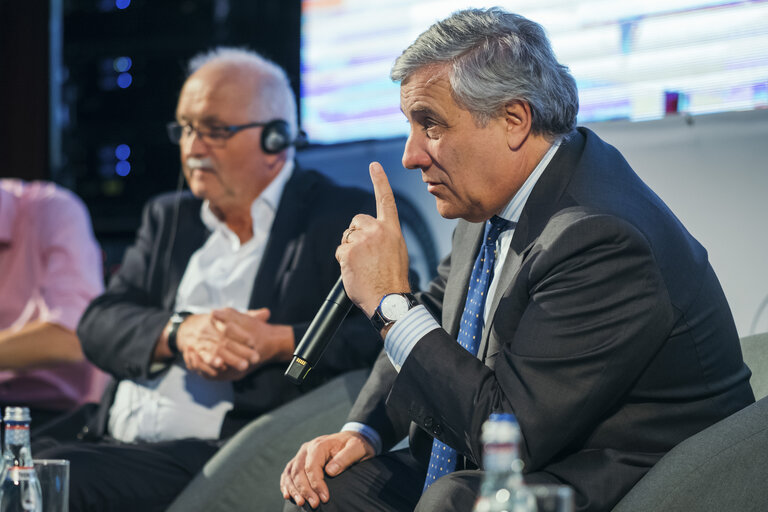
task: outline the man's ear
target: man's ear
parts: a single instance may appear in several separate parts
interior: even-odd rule
[[[271,154],[263,152],[259,145],[259,152],[261,153],[261,157],[265,160],[270,171],[275,177],[286,163],[287,159],[287,150],[279,151],[281,152]]]
[[[508,147],[514,151],[520,148],[530,134],[532,122],[532,115],[530,105],[526,102],[516,100],[505,105],[504,113],[506,124],[506,134]]]

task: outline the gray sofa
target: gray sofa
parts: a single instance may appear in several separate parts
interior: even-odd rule
[[[682,442],[662,458],[614,508],[612,512],[729,512],[768,512],[768,333],[742,338],[741,342],[744,360],[753,372],[751,383],[757,402]]]
[[[744,358],[753,373],[751,383],[758,402],[690,438],[668,453],[615,508],[613,512],[703,512],[768,511],[768,403],[768,337],[767,333],[741,339]],[[348,411],[367,375],[363,370],[341,376],[300,398],[255,420],[225,444],[193,480],[169,508],[169,512],[194,512],[281,511],[284,503],[278,485],[280,472],[302,443],[318,435],[337,431],[344,422]]]

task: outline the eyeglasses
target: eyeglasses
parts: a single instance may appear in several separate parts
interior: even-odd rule
[[[253,122],[240,125],[215,125],[203,127],[196,127],[189,123],[182,124],[174,121],[166,125],[168,135],[172,143],[179,144],[182,139],[191,136],[193,132],[205,143],[211,146],[222,147],[226,141],[237,133],[243,130],[255,127],[264,127],[267,123],[261,122]]]

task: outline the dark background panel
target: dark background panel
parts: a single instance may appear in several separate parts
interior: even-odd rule
[[[2,124],[0,147],[3,163],[0,167],[0,177],[24,177],[28,179],[47,179],[49,175],[48,163],[49,95],[48,81],[49,75],[49,23],[50,9],[47,1],[20,2],[9,0],[0,0],[0,120]]]

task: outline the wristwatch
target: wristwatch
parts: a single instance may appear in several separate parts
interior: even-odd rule
[[[189,312],[175,312],[170,319],[170,326],[167,337],[168,341],[168,347],[170,351],[174,356],[180,353],[177,344],[177,334],[180,326],[189,315],[193,314]]]
[[[409,310],[419,304],[413,295],[409,293],[395,293],[385,295],[371,318],[372,325],[379,331],[392,324],[404,316]]]

